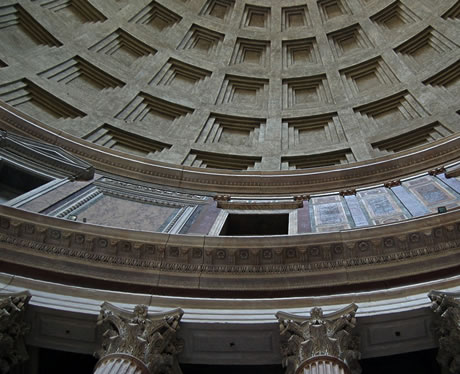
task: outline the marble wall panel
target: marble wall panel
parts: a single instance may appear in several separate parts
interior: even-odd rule
[[[451,189],[439,182],[435,177],[429,176],[418,178],[404,182],[403,185],[418,198],[425,207],[432,213],[436,213],[439,206],[444,206],[449,209],[454,208],[460,205],[460,202]]]
[[[318,232],[326,232],[347,229],[352,227],[350,218],[348,217],[345,205],[342,197],[337,195],[338,196],[330,196],[313,198],[311,201],[311,206],[312,230]]]
[[[146,231],[161,232],[164,227],[174,218],[179,211],[179,208],[169,207],[142,203],[118,198],[106,195],[104,195],[93,203],[87,205],[77,213],[79,221],[85,218],[88,223]]]
[[[349,195],[351,196],[345,196],[344,198],[347,204],[356,227],[360,227],[369,225],[368,217],[367,216],[363,210],[358,198],[354,195]]]
[[[306,201],[304,201],[304,205],[303,207],[298,209],[298,233],[304,233],[311,232],[311,220],[310,216],[309,207],[310,204]]]
[[[181,233],[194,234],[201,234],[205,235],[208,234],[215,221],[221,210],[222,209],[217,208],[216,203],[211,199],[209,199],[208,203],[200,209],[194,217],[192,217],[188,224]]]
[[[382,187],[357,192],[357,196],[361,201],[370,219],[373,224],[381,224],[395,222],[411,217],[410,215],[396,199],[390,190],[384,187]]]
[[[408,211],[413,217],[418,217],[426,215],[430,213],[430,212],[426,207],[416,196],[403,185],[399,185],[391,188],[392,192],[400,202]]]
[[[460,177],[454,177],[448,178],[444,175],[446,174],[440,174],[436,176],[437,178],[446,184],[456,192],[459,194],[460,194]]]

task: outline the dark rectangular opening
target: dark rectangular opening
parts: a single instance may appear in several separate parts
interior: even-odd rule
[[[0,161],[0,203],[8,201],[49,182],[49,180],[40,176],[33,174],[9,164],[9,163]]]
[[[262,235],[288,235],[289,214],[229,214],[223,227],[220,233],[221,236],[239,236]]]

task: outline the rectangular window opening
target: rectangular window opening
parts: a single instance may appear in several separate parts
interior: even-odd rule
[[[225,222],[219,235],[222,236],[251,236],[274,235],[288,235],[289,218],[289,214],[285,214],[229,214]]]
[[[35,174],[29,173],[6,162],[0,160],[0,203],[3,203],[17,197],[38,187],[47,183],[51,180]]]

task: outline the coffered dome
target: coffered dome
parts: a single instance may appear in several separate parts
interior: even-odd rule
[[[459,0],[4,0],[0,2],[0,288],[6,292],[31,291],[20,296],[31,303],[28,318],[35,323],[28,342],[31,346],[83,353],[94,352],[96,320],[103,300],[118,305],[107,308],[126,317],[136,304],[146,304],[136,311],[158,312],[162,319],[172,309],[183,327],[180,333],[186,344],[179,364],[274,365],[274,372],[281,372],[280,335],[275,313],[298,322],[315,306],[336,317],[344,310],[357,327],[363,359],[437,347],[429,328],[432,319],[428,292],[438,308],[445,293],[460,291],[460,123]]]
[[[240,170],[288,170],[348,164],[388,155],[445,138],[458,131],[458,99],[459,56],[457,22],[459,8],[456,2],[339,0],[241,1],[228,0],[122,1],[8,1],[0,7],[2,32],[0,82],[0,99],[52,127],[104,147],[162,162],[195,167]]]

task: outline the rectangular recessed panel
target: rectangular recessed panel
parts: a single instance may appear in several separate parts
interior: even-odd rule
[[[109,125],[105,124],[84,137],[89,141],[113,149],[141,156],[146,156],[152,153],[160,152],[171,147],[171,145],[143,137],[134,133],[122,130]]]

